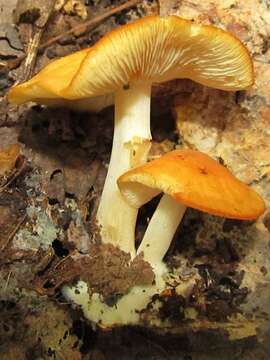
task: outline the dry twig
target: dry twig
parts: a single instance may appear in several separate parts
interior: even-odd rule
[[[44,17],[43,21],[42,26],[37,28],[34,32],[35,33],[31,36],[27,49],[27,54],[25,60],[24,65],[21,72],[20,78],[20,82],[28,80],[32,75],[33,73],[39,48],[40,41],[47,24],[50,17],[54,9],[56,0],[51,0],[49,4],[48,3],[48,8],[46,12],[47,13],[42,16]]]

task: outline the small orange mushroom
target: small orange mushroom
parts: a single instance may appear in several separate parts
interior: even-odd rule
[[[229,218],[247,220],[256,220],[265,210],[265,204],[262,198],[251,188],[239,180],[225,167],[205,154],[195,150],[175,150],[159,158],[125,173],[118,180],[118,185],[122,194],[132,207],[139,208],[162,191],[164,194],[148,226],[137,253],[143,252],[145,257],[152,265],[161,261],[169,246],[176,229],[184,214],[187,206],[215,215]]]

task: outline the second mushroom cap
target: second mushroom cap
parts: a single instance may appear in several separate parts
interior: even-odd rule
[[[127,172],[118,179],[118,185],[122,193],[128,202],[137,209],[161,192],[169,195],[177,201],[187,206],[212,214],[228,218],[251,220],[258,218],[265,210],[265,205],[263,199],[251,188],[233,176],[229,170],[205,154],[198,151],[190,150],[176,150],[166,154],[159,158]]]

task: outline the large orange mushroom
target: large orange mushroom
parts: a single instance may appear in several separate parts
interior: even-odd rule
[[[137,255],[143,253],[144,259],[149,262],[155,272],[155,283],[150,286],[138,286],[131,289],[128,294],[119,299],[115,307],[110,307],[103,302],[97,293],[90,298],[86,283],[80,282],[74,287],[66,287],[64,292],[67,297],[81,306],[87,318],[105,325],[128,324],[138,322],[140,311],[146,307],[155,293],[160,293],[166,286],[163,276],[168,271],[163,259],[169,247],[175,232],[185,212],[187,206],[212,214],[228,218],[247,220],[256,220],[265,210],[264,200],[251,188],[234,177],[229,170],[205,154],[195,150],[175,150],[157,159],[124,173],[118,180],[118,185],[123,196],[133,209],[138,209],[158,194],[164,193],[149,223],[141,243],[137,251]],[[182,291],[185,292],[189,287],[195,285],[189,282],[182,285]]]
[[[151,137],[150,126],[150,109],[151,87],[153,83],[158,83],[177,78],[187,78],[204,85],[228,91],[234,91],[244,89],[252,85],[254,79],[252,62],[249,53],[242,43],[231,34],[212,26],[202,26],[175,16],[154,16],[141,19],[109,33],[94,46],[55,61],[48,65],[29,81],[14,87],[10,90],[9,98],[13,103],[20,104],[28,101],[55,106],[69,106],[75,108],[97,110],[111,103],[115,102],[115,125],[113,145],[108,172],[97,215],[98,222],[101,226],[102,238],[104,242],[109,242],[134,255],[134,227],[138,212],[123,200],[116,185],[117,178],[124,172],[136,165],[145,163],[150,146]]]

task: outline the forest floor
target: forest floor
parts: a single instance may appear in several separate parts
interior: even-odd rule
[[[175,14],[203,24],[212,24],[231,32],[246,44],[253,57],[256,77],[255,85],[245,92],[229,93],[204,87],[187,80],[179,80],[154,86],[151,107],[151,123],[153,138],[150,159],[176,148],[189,147],[203,151],[225,164],[236,176],[256,189],[263,196],[269,210],[270,198],[270,7],[268,1],[252,0],[241,1],[233,0],[171,0],[149,1],[92,0],[4,1],[0,0],[0,265],[0,359],[37,359],[105,360],[116,359],[160,359],[199,360],[224,359],[265,360],[270,358],[270,247],[270,211],[256,222],[226,220],[189,209],[166,257],[166,261],[171,270],[171,281],[174,287],[189,273],[181,273],[181,260],[184,253],[188,261],[188,270],[191,275],[196,270],[200,278],[188,299],[177,296],[163,297],[159,315],[166,325],[162,328],[143,326],[108,329],[93,328],[84,318],[79,309],[68,304],[61,294],[61,285],[77,278],[85,270],[74,261],[91,241],[91,235],[95,229],[94,216],[104,182],[111,149],[113,130],[113,108],[109,107],[97,114],[78,113],[65,109],[52,109],[32,104],[17,107],[8,103],[6,93],[13,84],[27,80],[51,60],[90,46],[112,29],[146,15],[163,14]],[[156,204],[154,201],[141,210],[137,226],[137,238],[143,232]],[[192,315],[192,322],[185,322],[188,313]],[[123,11],[120,6],[130,2]],[[3,151],[11,146],[9,155]]]

